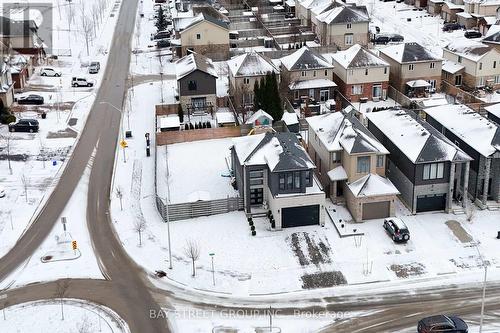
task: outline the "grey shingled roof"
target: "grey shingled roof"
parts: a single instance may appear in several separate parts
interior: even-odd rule
[[[214,17],[205,13],[201,13],[201,14],[205,20],[212,23],[225,29],[229,29],[229,25],[228,23]],[[186,30],[197,24],[202,21],[193,21],[193,22],[185,27],[184,30]]]
[[[316,69],[333,68],[333,66],[322,56],[310,50],[306,45],[300,49],[296,51],[292,54],[283,58],[282,59],[282,64],[289,70],[301,70]]]
[[[331,9],[323,13],[319,17],[321,18],[320,21],[323,21],[328,24],[340,24],[349,23],[362,22],[369,21],[369,15],[366,6],[339,6]]]
[[[497,32],[487,37],[483,38],[483,40],[482,41],[487,43],[500,44],[500,31]]]

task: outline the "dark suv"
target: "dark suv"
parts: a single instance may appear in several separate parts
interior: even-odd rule
[[[464,33],[464,37],[469,38],[467,39],[474,38],[478,38],[482,37],[482,35],[479,31],[473,30],[469,30]]]
[[[410,234],[408,229],[404,222],[400,219],[396,218],[385,218],[384,221],[383,226],[387,233],[390,235],[394,242],[407,242],[410,238]]]
[[[8,125],[10,133],[11,132],[28,132],[32,133],[34,132],[38,132],[39,128],[39,124],[37,120],[33,119],[20,119],[18,122],[14,123]]]
[[[458,23],[445,23],[443,26],[442,31],[452,31],[462,29],[464,28],[464,26]]]
[[[468,333],[468,326],[460,317],[441,315],[433,316],[421,319],[418,323],[417,332],[420,333],[432,333],[436,332],[457,333]]]

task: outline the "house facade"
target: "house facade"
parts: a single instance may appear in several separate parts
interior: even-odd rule
[[[494,89],[500,88],[500,52],[494,48],[486,44],[472,40],[457,40],[448,44],[443,50],[443,57],[457,66],[463,66],[463,71],[455,74],[455,83],[460,82],[460,84],[471,88],[490,86]],[[456,79],[456,75],[463,75],[460,80]]]
[[[4,16],[0,16],[0,42],[8,47],[12,50],[20,54],[33,56],[35,63],[39,63],[45,56],[45,51],[43,47],[43,42],[38,35],[38,27],[34,20],[12,20]]]
[[[380,57],[390,65],[390,74],[389,79],[393,87],[405,94],[415,96],[423,94],[428,91],[439,91],[441,84],[442,59],[435,56],[419,44],[414,42],[410,43],[404,43],[387,47],[380,50]]]
[[[399,191],[402,200],[413,214],[421,212],[443,210],[450,213],[453,208],[453,200],[460,202],[465,207],[464,193],[468,192],[469,169],[472,158],[429,124],[419,119],[417,115],[411,111],[393,109],[365,114],[368,121],[368,128],[390,153],[387,161],[386,174]]]
[[[231,155],[232,167],[240,195],[244,201],[245,212],[249,215],[260,212],[271,211],[275,222],[275,229],[308,225],[324,225],[324,211],[325,195],[314,176],[314,165],[294,133],[273,133],[269,132],[232,139],[234,144],[231,149]]]
[[[13,104],[14,100],[14,84],[11,73],[11,70],[8,64],[0,60],[0,109],[3,109],[5,107],[9,107]]]
[[[269,73],[273,72],[277,75],[278,83],[280,70],[272,63],[272,61],[263,55],[255,52],[250,52],[234,57],[228,61],[229,75],[229,89],[230,93],[234,98],[236,108],[237,107],[249,108],[253,106],[254,96],[253,90],[256,81],[258,82]]]
[[[383,146],[359,121],[352,113],[335,112],[306,118],[309,127],[308,132],[308,151],[317,166],[316,173],[332,202],[337,203],[345,202],[356,222],[369,219],[383,218],[395,215],[395,200],[399,192],[393,184],[385,177],[386,157],[389,153]]]
[[[437,107],[429,108],[425,110],[427,122],[443,134],[474,159],[470,163],[470,167],[468,183],[468,188],[470,196],[483,206],[487,206],[487,200],[500,201],[500,128],[498,124],[488,120],[475,111],[463,105],[447,105]]]
[[[337,52],[332,56],[334,67],[335,78],[334,79],[338,86],[341,93],[349,100],[353,102],[358,102],[362,99],[376,101],[386,99],[389,83],[390,67],[388,63],[375,55],[360,45],[356,44],[347,50]]]
[[[211,60],[201,55],[192,53],[176,61],[176,66],[177,88],[179,97],[179,101],[183,109],[187,116],[203,114],[207,113],[212,114],[216,109],[216,82],[217,76],[216,71]]]

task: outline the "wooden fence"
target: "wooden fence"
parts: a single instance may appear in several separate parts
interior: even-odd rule
[[[187,142],[202,140],[219,139],[221,138],[238,137],[242,134],[239,126],[233,126],[231,127],[210,128],[204,129],[185,130],[179,131],[174,131],[162,132],[156,133],[156,142],[157,146],[172,144],[176,143]]]
[[[167,221],[167,210],[170,221],[174,221],[190,219],[204,216],[208,216],[227,213],[233,211],[244,209],[243,199],[239,197],[230,197],[223,199],[221,199],[202,201],[181,203],[168,205],[168,208],[160,197],[156,196],[156,200],[157,208],[164,221]]]

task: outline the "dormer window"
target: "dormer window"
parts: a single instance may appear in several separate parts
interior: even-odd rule
[[[189,81],[188,84],[188,90],[191,91],[196,91],[197,89],[197,82],[195,81]]]

